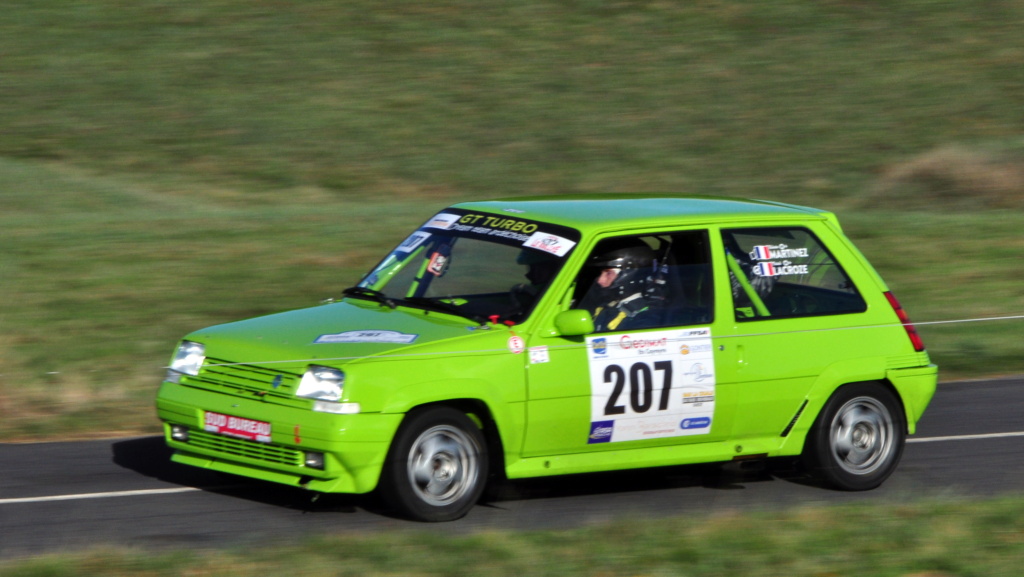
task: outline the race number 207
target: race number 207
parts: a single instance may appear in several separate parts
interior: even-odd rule
[[[626,413],[625,399],[619,401],[628,386],[628,403],[633,412],[639,414],[648,412],[653,407],[655,383],[656,378],[660,378],[661,384],[657,410],[662,411],[669,409],[670,394],[673,371],[672,360],[654,361],[653,366],[643,361],[633,363],[628,369],[616,364],[609,364],[604,371],[604,383],[612,385],[612,390],[604,409],[604,415],[620,415]]]

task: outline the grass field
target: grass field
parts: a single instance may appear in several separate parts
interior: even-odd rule
[[[772,0],[537,0],[284,2],[261,0],[170,2],[163,0],[10,0],[0,9],[0,442],[155,432],[153,396],[175,342],[185,333],[207,325],[316,303],[351,284],[408,230],[451,201],[518,195],[656,191],[750,197],[815,205],[838,212],[846,229],[919,322],[1024,314],[1024,0]],[[270,544],[257,550],[160,552],[114,549],[0,562],[0,576],[127,575],[746,575],[1017,576],[1024,539],[1021,499],[890,504],[623,522],[558,533],[492,533],[455,537],[442,532],[323,536],[298,546]],[[1021,320],[922,326],[921,331],[945,379],[1024,372]]]
[[[13,2],[0,13],[0,334],[0,441],[155,431],[152,396],[177,338],[201,326],[315,303],[351,284],[389,247],[436,209],[452,201],[525,194],[569,194],[610,191],[663,191],[755,197],[816,205],[838,211],[850,234],[919,321],[1024,314],[1021,266],[1024,195],[1024,2],[713,1],[686,3],[647,1],[349,2],[339,5],[218,0],[197,4],[55,0],[47,3]],[[1021,320],[921,328],[945,378],[1023,371]]]

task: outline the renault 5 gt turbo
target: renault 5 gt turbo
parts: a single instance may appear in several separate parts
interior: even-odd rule
[[[205,328],[187,335],[176,350],[155,402],[175,462],[328,493],[377,493],[401,514],[422,521],[456,520],[475,506],[490,476],[521,478],[752,459],[795,458],[824,483],[843,490],[871,490],[891,475],[935,390],[937,371],[899,301],[843,232],[834,213],[775,202],[653,195],[605,195],[468,202],[440,210],[404,239],[339,300],[308,308]]]

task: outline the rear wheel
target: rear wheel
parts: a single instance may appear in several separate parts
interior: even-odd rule
[[[804,457],[810,472],[825,482],[839,489],[854,491],[868,490],[879,486],[895,469],[901,457],[906,438],[906,422],[901,406],[894,394],[886,387],[878,383],[856,383],[839,388],[824,406],[809,437]]]
[[[479,428],[466,414],[449,407],[432,407],[410,414],[399,430],[386,462],[381,482],[382,495],[389,505],[411,518],[423,521],[445,521],[457,519],[465,515],[480,497],[487,479],[488,462],[485,438]]]

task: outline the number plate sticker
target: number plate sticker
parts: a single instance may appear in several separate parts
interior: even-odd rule
[[[591,421],[588,444],[692,435],[709,434],[714,416],[715,400],[715,376],[711,332],[709,328],[698,328],[591,337],[586,338],[591,387]]]
[[[204,416],[204,429],[209,432],[264,443],[271,443],[271,423],[226,415],[207,411]]]

